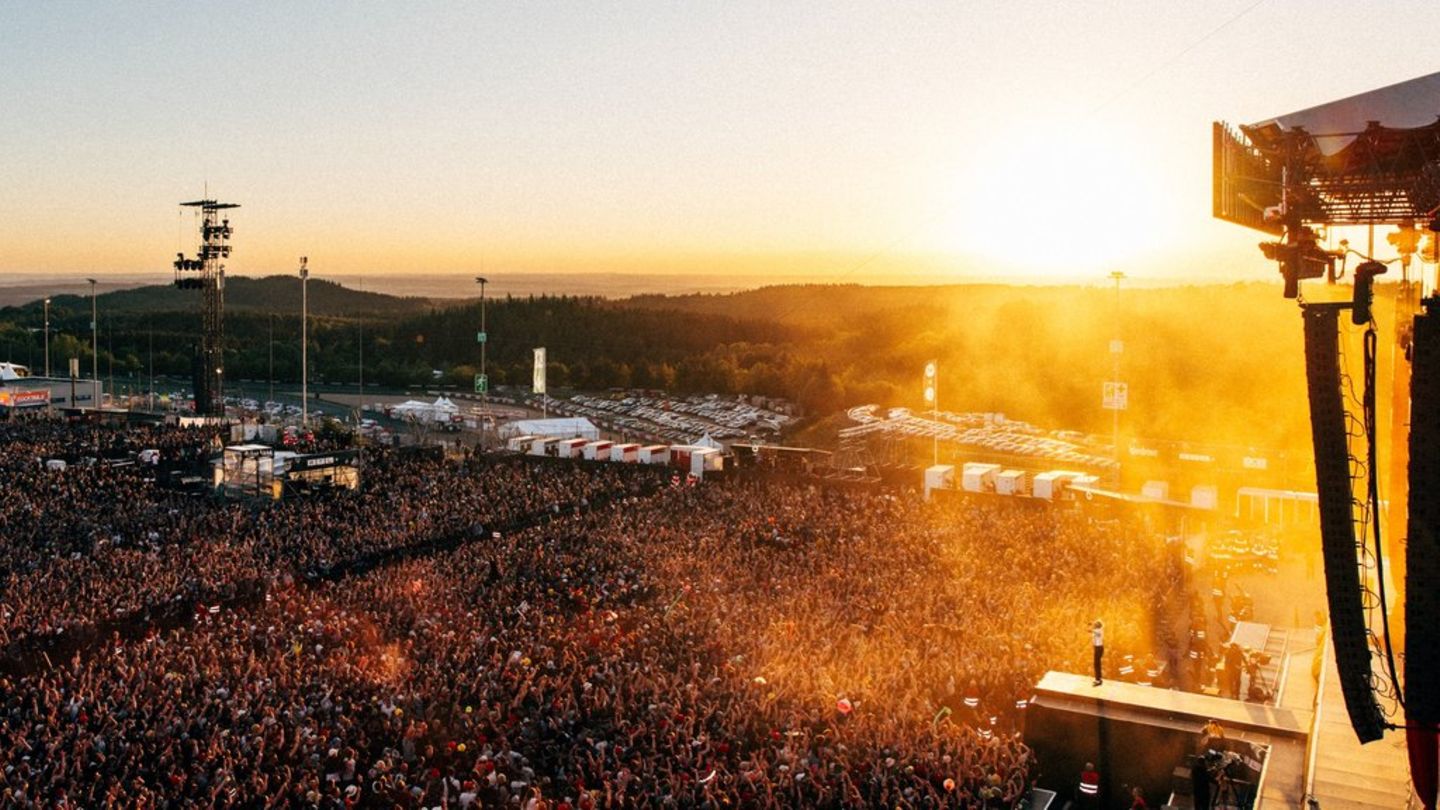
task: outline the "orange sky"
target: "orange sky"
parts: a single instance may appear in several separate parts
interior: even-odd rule
[[[1440,21],[1435,3],[1392,4],[1390,14],[1355,17],[1352,3],[1216,2],[1071,4],[1026,2],[618,5],[549,3],[402,8],[383,4],[230,9],[121,5],[80,9],[36,4],[9,8],[0,35],[0,153],[8,170],[0,191],[0,274],[165,271],[175,250],[194,247],[193,219],[174,205],[204,191],[238,203],[233,273],[289,272],[299,254],[335,273],[584,271],[794,273],[841,281],[851,274],[932,273],[954,280],[1001,275],[1091,279],[1117,267],[1137,276],[1227,279],[1273,275],[1254,249],[1257,235],[1209,218],[1209,121],[1255,120],[1430,72],[1421,47],[1397,47]]]

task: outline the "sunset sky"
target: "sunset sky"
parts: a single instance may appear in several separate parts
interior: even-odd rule
[[[233,273],[289,272],[303,253],[316,265],[349,273],[599,271],[807,274],[829,280],[926,272],[956,281],[981,277],[1092,278],[1116,267],[1141,277],[1211,280],[1274,275],[1253,246],[1259,235],[1209,218],[1210,120],[1253,121],[1432,72],[1440,4],[1228,0],[1084,3],[994,2],[438,3],[47,3],[0,1],[0,274],[166,271],[174,251],[194,248],[194,221],[175,206],[204,192],[238,203]]]

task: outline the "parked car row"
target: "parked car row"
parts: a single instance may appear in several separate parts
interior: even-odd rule
[[[882,418],[876,405],[864,405],[849,409],[846,414],[858,425],[841,430],[841,438],[853,438],[875,433],[881,433],[919,439],[936,439],[1007,455],[1030,457],[1077,466],[1107,467],[1115,464],[1112,457],[1095,452],[1097,448],[1083,442],[1083,437],[1071,431],[1045,431],[1029,423],[1007,419],[1003,414],[947,411],[914,413],[909,408],[890,408]]]

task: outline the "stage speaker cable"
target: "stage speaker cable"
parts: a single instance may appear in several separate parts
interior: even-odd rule
[[[1376,576],[1387,672],[1394,695],[1403,712],[1405,708],[1405,700],[1395,661],[1390,628],[1388,599],[1381,536],[1381,506],[1379,493],[1377,453],[1377,438],[1376,379],[1378,339],[1374,319],[1370,318],[1363,336],[1364,358],[1364,375],[1363,414],[1367,447],[1367,493],[1376,567]],[[1395,724],[1386,722],[1390,728],[1396,728]]]

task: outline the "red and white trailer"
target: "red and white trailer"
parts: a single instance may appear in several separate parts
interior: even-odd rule
[[[669,463],[671,451],[669,445],[650,445],[641,447],[639,451],[638,458],[639,463],[650,465],[664,465]]]
[[[638,463],[640,445],[632,443],[622,443],[613,445],[610,450],[609,461],[620,463]]]

